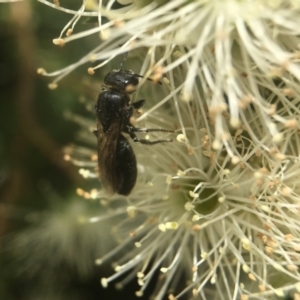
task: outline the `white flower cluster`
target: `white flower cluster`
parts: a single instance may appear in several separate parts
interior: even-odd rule
[[[136,276],[141,289],[135,293],[140,296],[149,291],[158,300],[168,295],[169,299],[187,299],[188,295],[197,299],[263,299],[288,296],[300,299],[300,275],[298,267],[300,256],[300,160],[299,118],[300,114],[300,50],[300,2],[292,0],[225,0],[120,1],[115,9],[116,1],[84,1],[82,6],[76,13],[44,0],[38,1],[75,15],[55,43],[60,45],[97,32],[101,38],[99,46],[77,62],[51,75],[40,69],[41,74],[57,76],[52,85],[80,65],[87,62],[101,61],[100,67],[126,51],[142,58],[138,72],[146,77],[162,81],[163,86],[142,82],[143,86],[138,92],[138,98],[144,91],[148,109],[135,120],[139,125],[174,129],[177,137],[172,143],[151,146],[133,145],[137,157],[139,174],[136,186],[128,197],[115,196],[107,199],[104,191],[94,190],[90,192],[77,191],[86,198],[99,199],[108,208],[106,214],[90,219],[90,222],[103,221],[109,218],[116,220],[112,231],[120,243],[118,247],[96,261],[100,265],[104,260],[113,259],[115,272],[112,276],[101,280],[104,287],[115,281],[120,288]],[[94,139],[91,148],[68,148],[66,158],[81,166],[80,172],[86,177],[95,177],[96,146]],[[84,16],[97,17],[99,25],[85,32],[72,34],[77,21]],[[94,121],[83,121],[90,128]]]

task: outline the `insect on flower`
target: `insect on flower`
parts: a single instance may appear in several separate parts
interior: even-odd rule
[[[138,138],[135,133],[160,132],[173,132],[173,130],[146,128],[137,128],[130,123],[130,119],[133,114],[134,110],[140,109],[145,103],[144,98],[131,104],[129,95],[135,91],[139,83],[138,77],[144,77],[135,73],[130,70],[122,70],[123,64],[126,59],[128,54],[126,53],[119,69],[111,71],[105,76],[102,88],[95,106],[97,123],[97,129],[93,131],[97,138],[98,144],[98,159],[99,177],[102,184],[109,193],[117,193],[123,195],[129,195],[135,184],[137,176],[137,164],[135,155],[130,144],[122,133],[127,133],[133,141],[147,145],[151,145],[164,142],[172,142],[172,139],[161,139],[152,141]]]

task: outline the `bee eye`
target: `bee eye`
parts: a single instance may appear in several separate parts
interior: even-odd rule
[[[134,75],[132,75],[129,79],[127,83],[129,85],[137,86],[139,83],[139,79]]]

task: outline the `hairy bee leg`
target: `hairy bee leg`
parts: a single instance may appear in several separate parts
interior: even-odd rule
[[[151,140],[142,139],[138,138],[133,132],[130,132],[129,134],[133,141],[135,142],[144,144],[149,145],[158,144],[156,143],[172,142],[172,139],[165,139],[150,141]]]

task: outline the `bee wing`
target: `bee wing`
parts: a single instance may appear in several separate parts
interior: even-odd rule
[[[104,134],[102,127],[98,119],[97,124],[98,152],[98,159],[99,177],[102,184],[107,191],[112,194],[118,191],[120,183],[117,176],[117,146],[119,142],[121,131],[122,122],[117,120],[111,124],[109,130]]]

